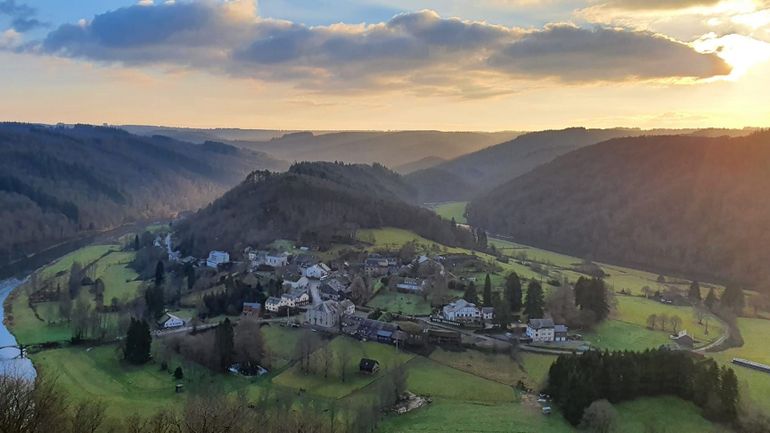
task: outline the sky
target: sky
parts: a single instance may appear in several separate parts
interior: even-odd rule
[[[52,123],[141,124],[198,127],[337,130],[346,129],[534,130],[575,126],[662,128],[770,126],[770,0],[146,0],[0,0],[0,120]]]

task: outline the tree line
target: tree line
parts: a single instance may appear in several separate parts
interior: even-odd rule
[[[718,366],[713,359],[702,360],[687,352],[660,349],[641,352],[618,351],[614,352],[590,351],[582,355],[560,355],[550,368],[545,392],[550,395],[565,417],[571,424],[578,425],[583,418],[584,412],[594,401],[605,399],[612,403],[617,403],[647,396],[671,395],[693,402],[701,408],[705,417],[714,421],[731,422],[736,420],[738,413],[739,394],[737,377],[731,368]]]

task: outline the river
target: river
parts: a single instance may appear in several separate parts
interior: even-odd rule
[[[9,374],[18,375],[32,379],[35,377],[36,373],[31,361],[26,358],[18,358],[19,350],[14,347],[0,348],[0,374],[11,373]],[[0,281],[0,347],[11,346],[15,346],[17,343],[14,337],[3,323],[4,319],[4,308],[2,308],[5,300],[16,287],[23,283],[23,281],[15,278]]]

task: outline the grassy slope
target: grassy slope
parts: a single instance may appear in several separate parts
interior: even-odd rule
[[[374,298],[367,303],[367,307],[378,308],[407,315],[427,315],[431,313],[432,309],[430,303],[422,298],[422,296],[414,294],[407,294],[395,292],[391,292],[386,290],[381,290]]]
[[[464,224],[468,223],[465,217],[465,210],[468,202],[447,202],[435,206],[434,211],[440,216],[446,219],[451,220],[453,217],[457,223]]]

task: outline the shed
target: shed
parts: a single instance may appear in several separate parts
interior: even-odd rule
[[[372,359],[366,358],[361,358],[359,365],[359,371],[368,374],[372,374],[376,373],[379,369],[380,365],[378,361]]]

